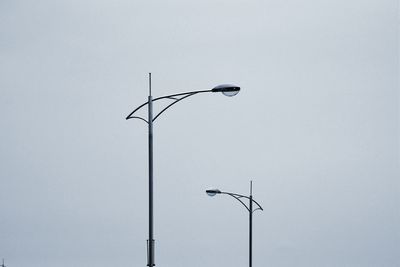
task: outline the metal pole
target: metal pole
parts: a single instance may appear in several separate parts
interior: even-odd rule
[[[147,266],[151,267],[155,266],[154,259],[154,240],[153,236],[154,234],[153,229],[154,225],[153,208],[153,110],[151,90],[151,73],[149,73],[149,86],[148,109],[148,137],[149,159],[149,224],[148,257],[148,262]]]
[[[252,267],[252,224],[253,206],[252,188],[252,180],[250,183],[250,191],[249,208],[249,267]]]

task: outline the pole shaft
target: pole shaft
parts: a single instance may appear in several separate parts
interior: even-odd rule
[[[153,106],[151,92],[151,75],[150,78],[150,88],[148,100],[148,138],[149,160],[149,235],[148,264],[146,264],[150,267],[154,267],[154,230],[153,201]]]
[[[252,267],[252,224],[253,208],[253,204],[252,195],[250,195],[250,200],[249,207],[250,205],[249,218],[249,267]]]

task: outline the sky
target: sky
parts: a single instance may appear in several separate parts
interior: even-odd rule
[[[134,108],[148,100],[148,73],[152,72],[153,96],[207,89],[225,83],[238,84],[242,89],[237,96],[229,98],[219,94],[196,95],[179,103],[161,116],[154,125],[154,167],[156,264],[163,267],[190,266],[246,266],[248,258],[248,214],[240,203],[225,195],[209,198],[204,191],[211,187],[242,194],[249,194],[249,181],[253,180],[253,196],[265,209],[254,213],[253,266],[400,266],[400,248],[399,15],[399,2],[392,0],[339,0],[335,1],[183,0],[148,1],[130,0],[52,0],[2,0],[0,4],[0,247],[0,258],[4,258],[8,267],[33,267],[146,266],[147,212],[147,127],[142,121],[124,119]],[[165,103],[157,103],[155,109],[160,111]]]

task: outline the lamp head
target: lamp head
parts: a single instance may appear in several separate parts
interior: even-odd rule
[[[206,191],[207,195],[211,197],[216,196],[214,195],[219,194],[222,192],[218,189],[209,189],[207,190]]]
[[[212,92],[222,92],[225,96],[229,96],[230,97],[234,96],[239,93],[240,89],[240,87],[235,85],[229,84],[222,84],[217,86],[212,89]]]

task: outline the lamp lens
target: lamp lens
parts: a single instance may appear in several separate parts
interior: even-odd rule
[[[222,94],[226,95],[224,96],[232,97],[238,94],[239,92],[239,90],[235,91],[222,91]]]
[[[216,192],[214,191],[207,191],[207,195],[211,197],[215,196],[216,194]]]

